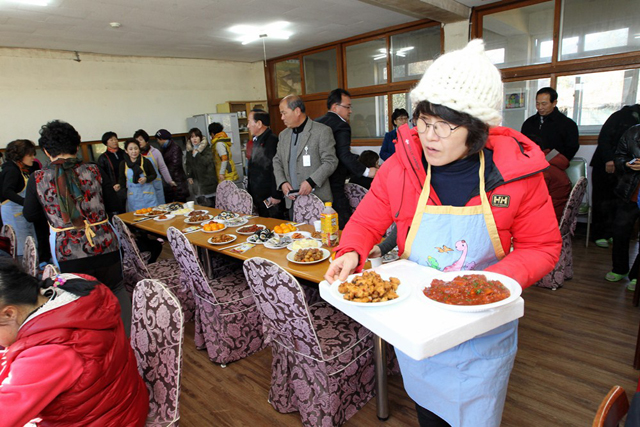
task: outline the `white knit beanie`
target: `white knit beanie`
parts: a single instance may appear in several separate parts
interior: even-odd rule
[[[439,104],[460,112],[466,113],[482,121],[490,126],[498,126],[501,122],[501,108],[503,99],[503,86],[500,72],[491,62],[484,49],[484,42],[480,39],[474,39],[463,49],[446,53],[435,60],[427,69],[419,84],[411,91],[410,96],[413,106],[422,101],[428,101],[433,104]]]

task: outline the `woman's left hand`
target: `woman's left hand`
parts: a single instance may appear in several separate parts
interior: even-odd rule
[[[140,184],[145,184],[147,182],[146,177],[140,177],[139,181],[137,182]]]
[[[221,174],[218,176],[219,182],[225,181],[223,180],[227,179],[225,177],[225,175]]]

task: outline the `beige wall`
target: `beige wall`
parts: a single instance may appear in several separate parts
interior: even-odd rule
[[[262,63],[247,63],[220,61],[141,57],[122,57],[80,53],[81,62],[74,62],[75,54],[69,52],[29,49],[0,48],[0,149],[16,138],[27,138],[37,142],[39,126],[55,118],[70,122],[80,133],[83,140],[98,140],[105,131],[113,130],[121,137],[129,136],[140,127],[152,134],[159,128],[165,128],[175,133],[187,132],[186,118],[199,113],[216,112],[216,104],[232,100],[266,99],[264,72]]]

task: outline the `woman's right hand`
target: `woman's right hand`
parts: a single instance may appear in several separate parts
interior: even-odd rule
[[[121,188],[119,184],[117,184],[113,186],[114,191],[116,191],[116,192],[120,190],[120,188]]]
[[[353,251],[344,254],[332,261],[324,277],[331,285],[337,280],[345,281],[348,277],[348,276],[354,272],[359,263],[359,256],[357,252]]]
[[[188,183],[191,185],[193,185],[194,182],[192,178],[188,178]]]
[[[219,181],[220,182],[224,181],[226,178],[224,174],[220,174],[218,177]]]

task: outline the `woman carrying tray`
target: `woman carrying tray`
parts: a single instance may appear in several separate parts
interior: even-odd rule
[[[420,83],[411,93],[415,127],[410,130],[406,124],[398,128],[397,153],[384,163],[366,195],[344,230],[337,254],[325,277],[331,283],[361,269],[370,251],[394,221],[397,227],[397,243],[402,257],[443,271],[476,270],[492,271],[512,277],[524,287],[532,285],[552,269],[559,258],[561,238],[542,172],[549,165],[539,147],[517,131],[498,126],[501,121],[502,85],[500,73],[487,57],[482,40],[473,40],[464,49],[443,55],[428,68]],[[433,357],[417,362],[396,349],[407,393],[415,401],[421,426],[500,426],[508,382],[517,349],[517,321],[513,321]]]

